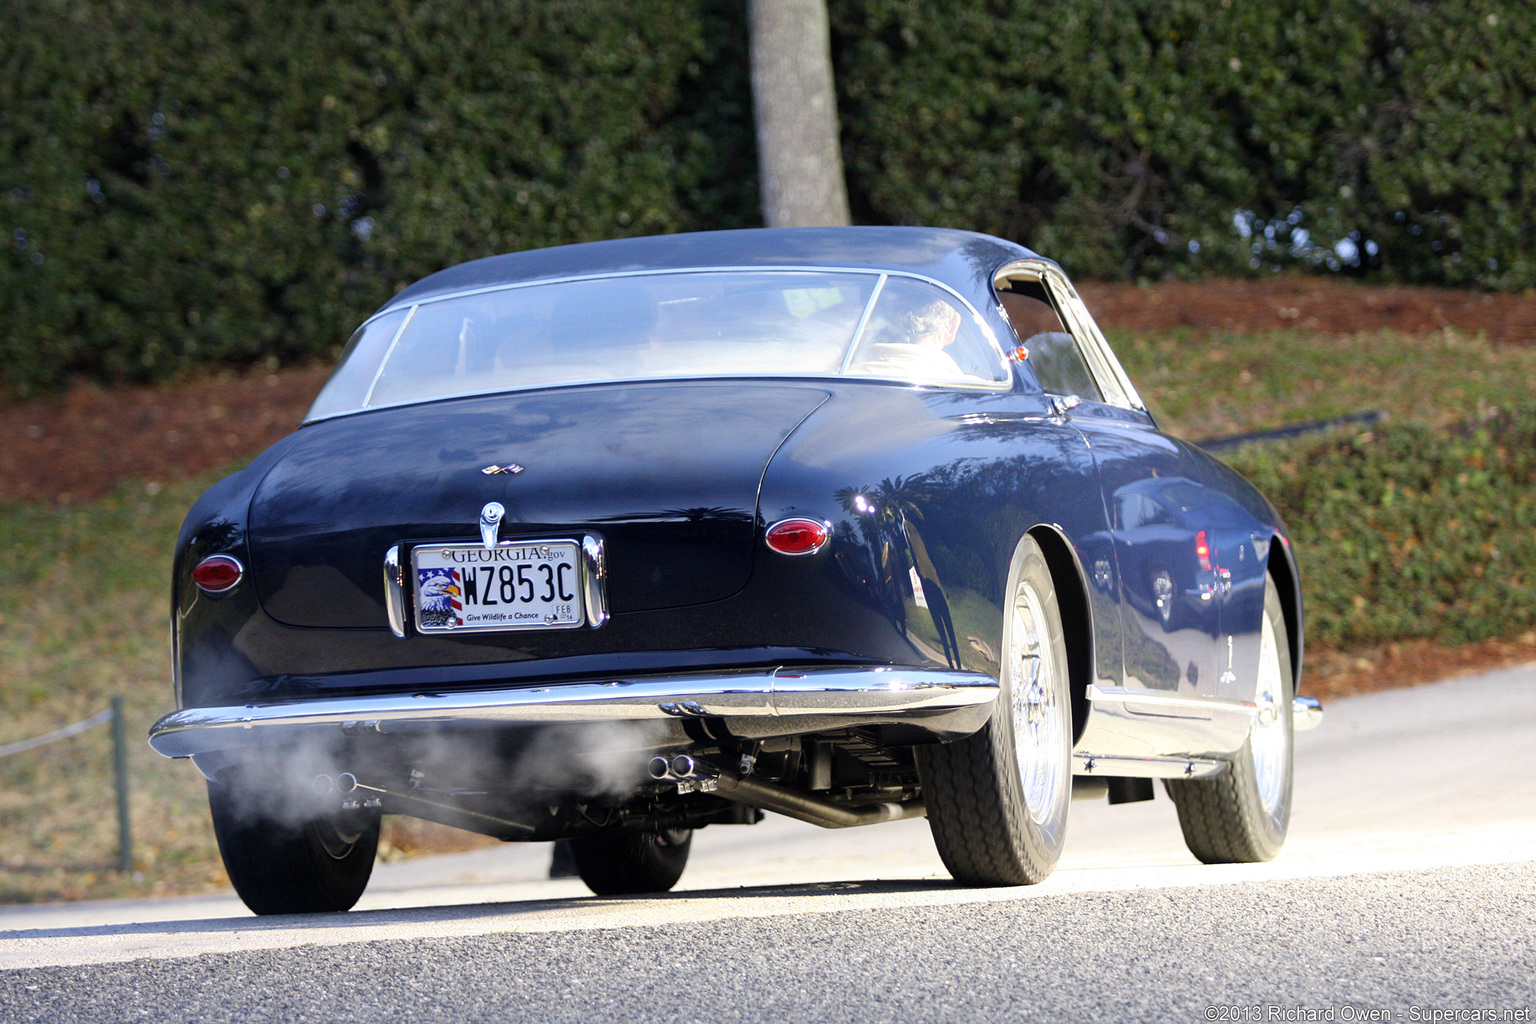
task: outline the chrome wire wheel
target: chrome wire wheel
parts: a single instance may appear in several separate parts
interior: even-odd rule
[[[1293,671],[1284,609],[1273,577],[1266,579],[1263,618],[1259,626],[1259,652],[1254,691],[1255,713],[1243,746],[1234,753],[1227,770],[1210,779],[1165,780],[1165,786],[1177,809],[1186,844],[1195,857],[1205,863],[1261,862],[1272,859],[1282,848],[1288,829],[1293,787]]]
[[[1043,825],[1055,812],[1053,801],[1068,767],[1061,756],[1065,731],[1064,716],[1057,676],[1061,670],[1049,649],[1051,635],[1040,595],[1028,579],[1022,580],[1015,594],[1008,648],[1013,736],[1023,800],[1033,821]]]
[[[1285,794],[1290,775],[1292,731],[1280,716],[1290,712],[1275,633],[1270,617],[1266,616],[1262,625],[1256,696],[1257,711],[1250,735],[1250,746],[1256,785],[1260,803],[1266,814],[1275,815]]]
[[[931,830],[940,856],[956,880],[969,885],[1034,885],[1051,874],[1064,843],[1071,789],[1072,710],[1064,625],[1052,571],[1038,540],[1027,534],[1018,544],[1011,562],[1001,617],[1000,694],[992,718],[981,731],[960,741],[915,747]]]

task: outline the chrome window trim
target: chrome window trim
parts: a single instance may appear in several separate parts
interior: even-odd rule
[[[688,384],[706,381],[739,381],[748,384],[759,384],[764,381],[780,381],[792,384],[896,384],[922,391],[991,391],[995,393],[1014,390],[1012,381],[983,382],[953,381],[920,381],[916,379],[875,376],[837,375],[833,373],[820,373],[816,375],[786,376],[781,373],[766,373],[756,376],[739,373],[695,373],[689,376],[652,376],[648,378],[595,378],[590,381],[568,381],[561,384],[536,384],[529,387],[494,387],[479,391],[456,391],[451,395],[436,395],[431,398],[417,398],[407,402],[392,402],[388,405],[370,405],[366,408],[351,408],[343,413],[331,413],[301,422],[300,427],[352,416],[359,416],[393,408],[408,408],[433,402],[455,402],[465,398],[484,398],[488,395],[521,395],[527,391],[555,391],[570,387],[596,387],[614,384]]]
[[[933,388],[1006,392],[1013,388],[1011,364],[995,331],[972,303],[951,286],[928,275],[910,271],[824,265],[727,266],[723,265],[593,273],[498,284],[451,291],[417,300],[410,305],[408,315],[397,330],[376,371],[361,406],[303,420],[301,425],[382,409],[405,407],[439,401],[498,394],[598,384],[737,379],[753,381],[779,379],[802,381],[850,381],[896,383]],[[455,393],[377,405],[372,404],[373,394],[402,336],[421,306],[448,300],[547,285],[637,277],[730,273],[775,273],[842,274],[878,277],[876,295],[889,277],[901,277],[923,282],[952,296],[992,348],[1000,379],[993,381],[936,381],[903,377],[850,376],[842,373],[794,375],[697,374],[641,378],[603,378],[519,387],[501,387]],[[852,343],[844,355],[844,370],[872,310],[873,295],[857,325]],[[358,331],[380,318],[398,312],[403,306],[384,307],[357,326]]]
[[[1042,258],[1027,258],[1009,262],[998,269],[993,277],[994,291],[1003,282],[1016,278],[1031,278],[1042,283],[1055,301],[1064,324],[1077,342],[1092,375],[1106,403],[1141,412],[1147,411],[1142,399],[1068,278],[1058,265]]]
[[[368,389],[363,398],[361,408],[365,409],[370,408],[373,396],[384,370],[393,354],[398,343],[404,332],[412,321],[421,304],[417,303],[411,306],[407,314],[392,338],[373,376]],[[374,317],[364,322],[364,326],[373,321]],[[310,422],[306,417],[305,422]]]
[[[878,279],[869,299],[855,327],[852,337],[839,367],[838,377],[846,374],[877,302],[889,277],[889,274],[881,274]]]

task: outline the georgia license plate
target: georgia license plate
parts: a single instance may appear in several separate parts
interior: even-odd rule
[[[417,629],[424,633],[569,628],[584,624],[580,554],[575,541],[541,541],[530,543],[507,542],[490,549],[477,545],[429,545],[414,548],[412,554]]]

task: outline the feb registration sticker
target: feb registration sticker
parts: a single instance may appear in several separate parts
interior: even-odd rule
[[[491,549],[473,545],[437,545],[418,547],[412,553],[417,628],[423,633],[572,628],[585,623],[581,596],[581,564],[578,546],[573,540],[530,543],[505,543]]]

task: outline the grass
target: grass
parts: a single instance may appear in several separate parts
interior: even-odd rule
[[[172,708],[166,640],[171,549],[183,513],[213,477],[158,488],[131,483],[107,498],[71,508],[29,504],[0,505],[0,745],[42,734],[102,710],[116,693],[125,697],[137,858],[135,874],[117,875],[109,728],[0,760],[0,903],[195,892],[226,884],[208,821],[201,780],[190,763],[168,761],[151,752],[143,738],[150,723]],[[1111,339],[1165,430],[1194,438],[1272,427],[1373,409],[1436,425],[1464,419],[1479,407],[1503,405],[1527,394],[1536,375],[1536,349],[1497,346],[1453,332],[1418,338],[1376,333],[1341,339],[1293,332],[1252,335],[1190,333],[1155,335],[1118,334]],[[396,824],[387,837],[396,848],[410,848],[419,826]],[[957,595],[957,618],[966,619],[975,610]]]
[[[1180,332],[1151,336],[1111,331],[1110,341],[1164,430],[1193,440],[1378,410],[1398,419],[1422,421],[1437,426],[1469,419],[1483,407],[1508,406],[1530,395],[1536,376],[1536,348],[1495,345],[1481,338],[1448,331],[1417,337],[1389,333],[1361,334],[1346,338],[1290,332],[1243,335],[1220,332]]]
[[[0,904],[38,899],[119,896],[194,891],[222,882],[199,775],[187,762],[170,762],[152,753],[143,739],[150,724],[172,704],[166,643],[171,549],[183,514],[209,479],[157,489],[129,485],[111,497],[73,508],[13,504],[0,511],[0,744],[28,738],[85,718],[108,706],[114,693],[124,696],[138,872],[128,877],[109,870],[117,855],[110,727],[102,727],[51,745],[0,759]]]

